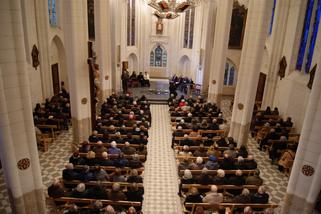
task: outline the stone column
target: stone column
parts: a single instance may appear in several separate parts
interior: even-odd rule
[[[203,4],[205,16],[203,27],[203,41],[202,48],[204,51],[204,58],[202,64],[203,66],[202,71],[203,69],[202,84],[202,93],[208,93],[209,85],[209,80],[211,64],[211,58],[213,49],[214,37],[215,26],[216,12],[216,6],[215,1],[204,1]]]
[[[230,132],[229,135],[235,139],[239,146],[247,143],[248,136],[254,104],[259,76],[259,70],[261,66],[265,42],[267,35],[268,27],[272,9],[273,1],[269,0],[249,0],[248,12],[244,37],[243,47],[242,51],[236,90],[232,115]]]
[[[318,67],[316,73],[306,112],[298,148],[296,154],[294,163],[287,188],[287,193],[285,199],[285,204],[281,213],[302,214],[308,214],[313,213],[315,203],[321,188],[321,145],[320,138],[321,140],[321,72],[320,66]]]
[[[226,60],[228,46],[231,21],[233,5],[234,0],[228,0],[224,1],[217,1],[217,14],[216,19],[214,39],[214,42],[211,59],[212,57],[210,72],[208,98],[208,102],[216,102],[219,106],[222,94],[223,87],[224,75]]]
[[[10,202],[13,213],[22,214],[40,214],[45,213],[45,200],[43,192],[43,187],[34,127],[32,112],[30,88],[27,71],[27,66],[22,19],[21,1],[17,0],[3,0],[0,5],[0,14],[2,15],[0,22],[2,29],[0,33],[0,132],[0,155]]]
[[[87,140],[91,130],[91,116],[90,97],[89,70],[87,62],[88,54],[88,42],[87,7],[87,0],[78,0],[76,1],[64,1],[63,5],[67,12],[65,15],[64,23],[67,64],[69,75],[69,82],[71,106],[71,110],[73,133],[73,143],[75,147],[84,140]]]
[[[262,104],[262,109],[264,109],[268,106],[273,106],[274,97],[275,97],[276,86],[279,79],[278,73],[279,69],[279,63],[281,59],[284,45],[284,41],[286,33],[286,24],[287,24],[290,5],[290,1],[286,0],[282,1],[276,1],[274,20],[271,37],[270,39],[271,45],[271,52],[268,66],[269,66],[265,89]]]
[[[111,84],[111,72],[112,68],[111,61],[111,18],[110,4],[109,0],[99,0],[95,2],[95,44],[97,56],[98,56],[97,61],[99,65],[99,68],[103,93],[103,99],[104,99],[111,94],[112,87]]]

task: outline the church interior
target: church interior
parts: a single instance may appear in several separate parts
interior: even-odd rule
[[[318,32],[321,15],[321,0],[0,0],[0,7],[0,138],[0,214],[51,214],[139,214],[209,214],[213,213],[236,214],[317,214],[321,212],[321,68],[321,36]]]

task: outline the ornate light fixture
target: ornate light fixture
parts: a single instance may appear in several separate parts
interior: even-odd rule
[[[173,19],[179,16],[179,13],[182,13],[189,9],[197,6],[200,1],[201,0],[149,0],[149,1],[148,5],[155,9],[154,15],[162,19],[166,18],[167,19]]]

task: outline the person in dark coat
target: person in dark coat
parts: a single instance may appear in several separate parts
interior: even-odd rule
[[[253,194],[251,197],[251,201],[252,203],[256,203],[267,204],[269,201],[269,195],[267,194],[264,186],[260,186],[257,193]]]
[[[186,196],[184,204],[185,203],[202,203],[202,198],[198,191],[198,189],[194,187],[192,187],[189,192],[187,198]]]
[[[257,168],[257,164],[255,160],[254,159],[253,155],[248,155],[248,159],[244,161],[246,162],[244,163],[246,168],[246,169],[251,170],[255,169]]]
[[[74,171],[74,167],[72,163],[69,163],[65,165],[65,169],[63,170],[62,175],[63,179],[68,180],[68,181],[73,180],[78,178],[78,173]]]
[[[72,191],[71,196],[71,197],[78,198],[85,198],[87,197],[87,193],[85,184],[83,183],[79,183],[76,188]]]
[[[115,183],[112,185],[112,189],[107,193],[107,196],[108,200],[117,201],[121,200],[124,201],[126,200],[126,195],[122,192],[120,188],[120,184],[119,183]]]
[[[64,188],[63,184],[59,179],[55,179],[52,185],[49,186],[47,191],[48,191],[49,198],[50,197],[55,198],[64,197],[68,195],[68,193],[66,189]]]
[[[221,163],[220,164],[220,168],[226,170],[231,170],[235,169],[234,159],[232,157],[231,158],[227,152],[226,154],[225,152],[224,157]]]
[[[126,196],[128,201],[135,201],[142,202],[143,200],[144,190],[143,188],[139,188],[137,184],[138,183],[133,183],[131,187],[130,186],[127,192],[126,191]]]
[[[136,169],[132,169],[130,175],[127,179],[127,182],[132,183],[142,183],[143,181],[143,180],[142,176],[139,175],[137,170]]]
[[[135,169],[143,167],[143,166],[142,162],[141,162],[138,154],[135,154],[133,155],[131,160],[129,160],[128,167]]]
[[[105,189],[106,188],[102,188],[104,187],[100,185],[100,182],[99,184],[92,187],[87,190],[87,197],[93,199],[106,199],[107,197],[107,193]]]

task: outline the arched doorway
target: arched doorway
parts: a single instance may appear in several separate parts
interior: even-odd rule
[[[179,62],[179,73],[184,76],[191,77],[190,72],[191,72],[190,67],[191,62],[189,58],[185,55],[183,56],[182,56]]]
[[[59,94],[60,87],[60,83],[64,81],[65,87],[68,91],[69,89],[68,76],[67,70],[66,59],[65,50],[63,44],[61,40],[58,36],[55,36],[52,40],[50,47],[50,59],[51,71],[51,75],[53,94],[57,94],[57,91]]]
[[[133,53],[131,53],[128,57],[128,70],[130,74],[134,71],[136,72],[137,75],[139,73],[138,62],[137,56]]]

